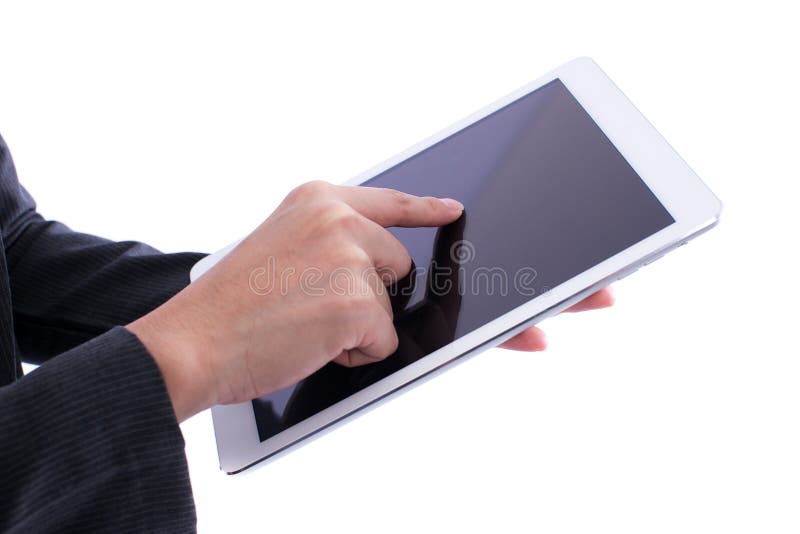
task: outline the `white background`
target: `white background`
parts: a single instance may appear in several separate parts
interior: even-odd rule
[[[240,477],[219,473],[209,412],[183,424],[201,532],[406,532],[410,531],[667,532],[798,532],[800,526],[800,384],[797,271],[798,94],[796,18],[780,3],[624,2],[468,3],[407,2],[73,2],[0,1],[0,129],[11,147],[21,179],[38,200],[42,213],[77,228],[113,238],[143,240],[165,251],[212,251],[253,229],[294,185],[314,178],[341,182],[575,56],[592,55],[726,204],[720,227],[618,285],[615,309],[546,321],[551,350],[533,355],[492,350],[281,459]]]

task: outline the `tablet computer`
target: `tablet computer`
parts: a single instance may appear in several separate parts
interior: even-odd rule
[[[415,267],[392,296],[399,350],[382,361],[351,369],[332,362],[293,386],[243,404],[216,406],[212,411],[221,468],[228,473],[237,473],[283,451],[485,349],[505,341],[527,327],[565,309],[608,284],[631,273],[717,224],[721,206],[717,198],[593,61],[582,57],[558,68],[351,180],[348,184],[392,188],[417,195],[454,198],[464,203],[465,211],[457,221],[442,228],[390,228],[391,232],[409,249]],[[195,264],[190,278],[197,279],[237,244],[233,244]]]

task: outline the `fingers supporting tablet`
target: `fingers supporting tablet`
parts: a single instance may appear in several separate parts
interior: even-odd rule
[[[585,311],[600,309],[609,307],[613,305],[615,300],[611,285],[600,290],[569,308],[566,311],[571,313]]]
[[[545,334],[540,328],[533,326],[498,346],[502,348],[519,351],[541,351],[545,349],[547,344]],[[605,308],[612,306],[615,301],[611,286],[604,288],[569,308],[566,311],[571,313],[594,310]]]
[[[547,343],[545,333],[539,327],[533,326],[518,334],[514,337],[506,341],[499,346],[502,348],[518,351],[524,351],[529,352],[545,350]]]

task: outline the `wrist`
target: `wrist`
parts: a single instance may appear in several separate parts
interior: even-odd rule
[[[182,323],[178,315],[167,309],[168,303],[125,327],[141,341],[160,369],[177,419],[179,423],[216,404],[216,393],[212,377],[214,373],[211,369],[208,347],[188,325]]]

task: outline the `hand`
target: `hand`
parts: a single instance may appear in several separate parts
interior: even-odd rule
[[[454,200],[417,197],[386,189],[335,186],[321,182],[313,182],[294,189],[268,219],[203,276],[156,310],[127,326],[144,343],[160,367],[179,422],[213,405],[243,402],[294,384],[332,360],[350,367],[380,360],[395,352],[398,343],[388,293],[379,289],[409,273],[412,261],[404,247],[385,227],[394,226],[441,226],[457,220],[464,208]],[[501,345],[515,350],[543,350],[543,332],[534,326]],[[605,289],[573,307],[574,311],[611,305],[611,294]],[[337,280],[336,272],[351,284],[345,292],[331,284]]]
[[[512,350],[527,351],[540,351],[546,349],[546,338],[544,332],[536,326],[532,326],[518,334],[514,337],[501,344],[500,347]],[[568,312],[579,312],[604,308],[612,306],[614,302],[614,297],[610,286],[591,295],[582,301],[565,310]]]
[[[179,421],[213,405],[243,402],[294,384],[332,360],[351,367],[383,359],[395,351],[398,343],[387,291],[380,291],[385,285],[408,274],[412,261],[404,246],[384,227],[395,226],[441,226],[457,220],[464,208],[455,200],[417,197],[388,189],[336,186],[314,181],[293,190],[269,218],[214,267],[166,303],[127,327],[150,351],[161,370]],[[343,279],[354,284],[343,292],[331,282]]]

